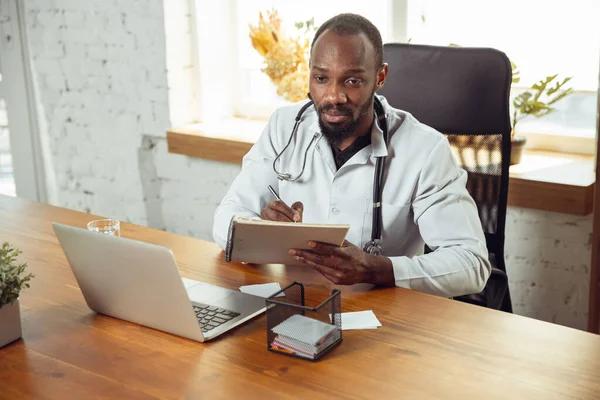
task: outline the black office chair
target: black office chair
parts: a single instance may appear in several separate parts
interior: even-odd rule
[[[428,46],[405,44],[385,44],[384,49],[384,59],[389,65],[389,73],[385,85],[378,93],[384,96],[392,106],[409,112],[421,122],[434,128],[447,136],[459,163],[468,173],[467,189],[476,202],[485,235],[493,271],[483,292],[455,299],[512,313],[512,308],[504,259],[505,228],[511,143],[510,132],[509,97],[512,74],[510,63],[505,54],[495,49]]]

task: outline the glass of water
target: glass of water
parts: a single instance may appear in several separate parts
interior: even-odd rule
[[[120,236],[120,221],[113,219],[103,219],[99,220],[95,220],[88,223],[87,226],[88,230],[108,235],[116,236]]]

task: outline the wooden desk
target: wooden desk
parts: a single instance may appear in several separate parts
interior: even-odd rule
[[[94,314],[87,307],[51,228],[52,220],[82,227],[94,216],[17,199],[0,196],[0,241],[8,241],[23,250],[23,258],[36,275],[31,288],[21,296],[24,339],[0,350],[0,399],[46,398],[51,399],[157,399],[208,398],[231,399],[295,398],[328,399],[336,397],[380,399],[395,398],[434,399],[517,399],[598,398],[600,391],[600,337],[584,332],[514,315],[506,314],[398,288],[375,289],[362,285],[343,289],[342,311],[373,309],[384,326],[378,330],[344,331],[344,342],[323,359],[315,363],[267,352],[264,315],[211,342],[202,344],[118,320]],[[284,285],[298,279],[307,285],[307,298],[316,302],[325,297],[332,287],[323,277],[308,268],[275,266],[256,267],[225,263],[221,252],[214,244],[129,224],[122,224],[122,236],[170,246],[178,260],[182,276],[232,288],[242,285],[277,281]]]

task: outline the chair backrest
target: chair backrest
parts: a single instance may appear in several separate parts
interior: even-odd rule
[[[389,71],[385,86],[377,93],[384,96],[393,107],[409,112],[421,122],[434,128],[447,136],[459,163],[468,173],[467,189],[476,202],[486,239],[488,250],[498,258],[503,256],[511,143],[510,132],[509,98],[512,75],[510,63],[505,54],[497,50],[486,48],[447,47],[405,44],[384,44],[384,60],[389,64]]]

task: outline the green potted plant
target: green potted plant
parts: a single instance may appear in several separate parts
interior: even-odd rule
[[[551,106],[555,103],[573,93],[573,88],[563,88],[566,83],[570,81],[572,77],[565,78],[562,82],[556,81],[558,74],[555,74],[537,82],[528,90],[520,94],[514,98],[512,103],[513,109],[513,114],[511,136],[511,154],[510,165],[514,165],[520,162],[527,139],[524,135],[516,135],[516,127],[517,123],[528,116],[543,117],[556,110]],[[512,73],[512,85],[516,84],[520,82],[520,72],[516,64],[512,60],[510,62]],[[448,46],[453,47],[460,47],[460,45],[451,42]]]
[[[552,107],[555,103],[573,93],[573,88],[564,88],[564,85],[572,79],[572,77],[565,78],[561,81],[557,78],[559,74],[555,74],[539,81],[532,85],[530,89],[516,96],[513,101],[513,116],[511,136],[512,147],[511,154],[511,165],[517,164],[521,161],[522,152],[526,143],[526,137],[521,135],[516,135],[516,127],[518,122],[529,116],[533,116],[539,118],[547,115],[556,110]],[[515,82],[515,74],[516,66],[511,62],[513,69],[513,84],[520,81],[517,70],[516,77],[517,81]]]
[[[30,287],[29,282],[33,276],[32,274],[24,274],[28,264],[17,262],[17,257],[22,253],[9,244],[4,242],[0,250],[0,348],[20,338],[22,335],[19,303],[18,299],[21,291],[26,288]]]

